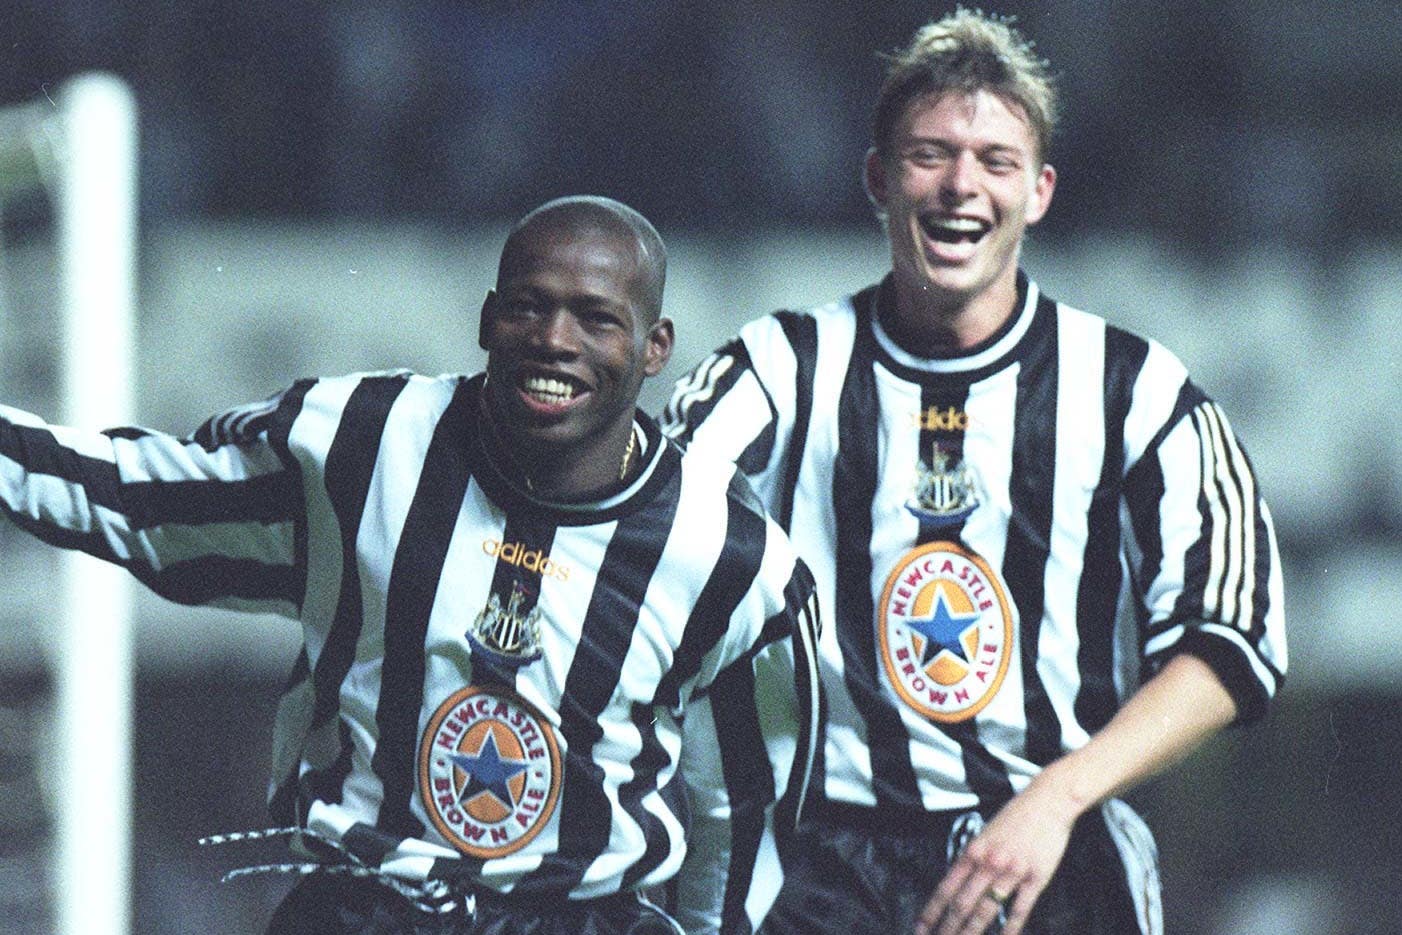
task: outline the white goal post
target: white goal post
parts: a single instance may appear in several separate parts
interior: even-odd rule
[[[137,114],[130,88],[110,74],[78,75],[27,104],[0,110],[0,184],[10,190],[43,188],[53,207],[62,322],[59,339],[62,423],[92,429],[131,423],[132,403],[137,210]],[[82,554],[63,554],[57,635],[52,641],[57,748],[49,781],[62,783],[65,796],[53,808],[54,835],[53,900],[56,931],[62,935],[123,935],[130,930],[133,664],[133,584],[125,571]]]

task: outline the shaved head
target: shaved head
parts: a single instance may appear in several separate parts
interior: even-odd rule
[[[544,203],[524,216],[511,230],[501,254],[497,277],[498,287],[509,277],[520,257],[522,244],[529,238],[562,236],[569,237],[584,231],[598,232],[627,243],[635,261],[632,290],[639,322],[646,327],[656,323],[661,314],[666,272],[666,251],[662,239],[651,223],[637,211],[620,202],[606,197],[581,195],[561,198]]]
[[[654,227],[635,210],[605,197],[575,196],[547,202],[523,217],[511,230],[502,249],[496,283],[483,302],[478,341],[488,358],[482,397],[495,430],[511,449],[511,459],[538,491],[572,498],[608,489],[628,475],[638,397],[644,380],[658,374],[669,359],[674,339],[672,322],[661,315],[666,259],[662,242]]]

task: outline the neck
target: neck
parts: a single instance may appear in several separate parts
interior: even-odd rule
[[[882,305],[882,325],[893,340],[908,351],[920,357],[953,356],[973,350],[997,334],[1016,313],[1018,291],[1015,273],[972,296],[951,295],[893,278],[891,291]]]
[[[642,460],[638,436],[642,430],[630,419],[621,438],[601,444],[592,452],[565,451],[555,446],[535,444],[505,428],[484,405],[481,419],[488,431],[487,453],[501,474],[536,498],[559,502],[586,501],[606,496],[635,476]]]

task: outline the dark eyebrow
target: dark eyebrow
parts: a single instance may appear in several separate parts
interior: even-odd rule
[[[630,314],[630,306],[626,303],[621,303],[601,296],[589,295],[583,295],[569,303],[577,306],[581,311],[596,312],[604,312],[615,315],[621,319],[627,319]]]

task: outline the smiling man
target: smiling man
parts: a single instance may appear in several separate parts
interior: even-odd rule
[[[924,357],[971,348],[991,337],[1007,320],[1016,299],[1018,262],[1025,229],[1040,220],[1050,205],[1056,177],[1027,119],[1026,108],[983,87],[917,95],[881,133],[866,159],[865,176],[870,197],[885,218],[893,262],[890,309],[881,322],[894,340]]]
[[[526,483],[543,495],[571,498],[602,490],[626,476],[634,468],[639,438],[633,415],[644,379],[658,374],[669,359],[673,343],[673,323],[660,316],[667,260],[661,238],[645,219],[613,202],[579,197],[563,204],[549,203],[526,216],[509,235],[500,259],[496,288],[489,293],[481,312],[479,344],[488,352],[487,383],[482,394],[494,427]]]
[[[1281,683],[1286,664],[1279,564],[1270,518],[1245,455],[1223,414],[1165,348],[1045,296],[1019,265],[1025,233],[1050,209],[1057,176],[1047,160],[1056,102],[1046,64],[1005,20],[963,10],[922,28],[889,59],[864,166],[867,191],[890,240],[891,271],[880,283],[822,307],[759,318],[678,382],[663,425],[679,441],[737,461],[812,568],[830,618],[819,649],[827,712],[808,822],[784,858],[787,882],[762,931],[774,935],[897,933],[1109,935],[1162,932],[1155,849],[1147,827],[1117,795],[1173,763],[1226,724],[1259,718]]]
[[[676,933],[677,924],[643,894],[676,878],[678,916],[689,932],[753,931],[782,880],[774,843],[793,830],[809,777],[817,716],[816,617],[811,576],[730,463],[679,450],[635,404],[642,384],[667,362],[673,327],[661,314],[666,252],[654,228],[631,208],[601,197],[572,197],[541,205],[510,232],[479,326],[487,374],[427,377],[400,370],[303,381],[268,401],[215,416],[187,439],[135,428],[89,433],[48,425],[31,415],[0,406],[0,506],[19,526],[58,546],[81,549],[127,568],[159,594],[176,601],[279,613],[299,622],[305,644],[278,710],[271,811],[311,863],[258,868],[302,874],[270,922],[273,935],[626,935]]]

